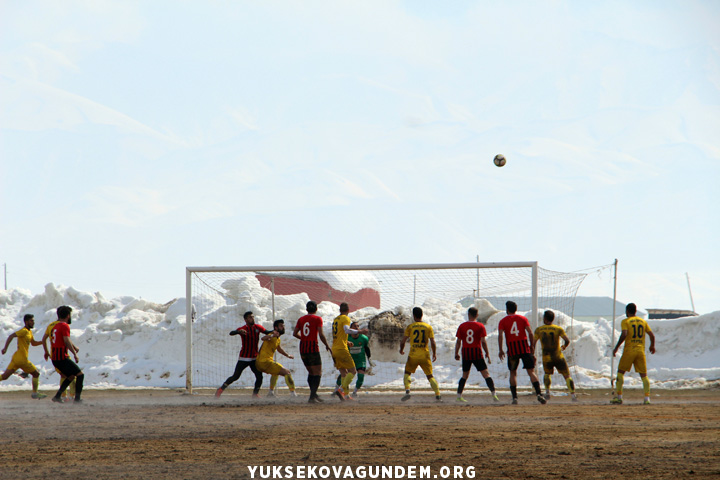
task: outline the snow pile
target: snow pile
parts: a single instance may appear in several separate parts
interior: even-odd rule
[[[35,314],[35,339],[40,340],[48,324],[56,319],[56,307],[69,304],[73,309],[71,332],[73,341],[80,349],[80,364],[86,374],[86,385],[97,388],[123,387],[185,387],[185,298],[180,298],[161,304],[134,297],[105,298],[99,293],[82,292],[70,287],[57,286],[47,284],[43,293],[35,295],[24,289],[0,290],[0,342],[22,327],[23,314]],[[720,310],[706,315],[670,320],[650,320],[650,325],[657,338],[657,355],[648,355],[649,375],[654,384],[669,386],[699,386],[720,379]],[[607,387],[611,369],[612,323],[604,318],[595,323],[577,322],[556,311],[556,323],[565,328],[572,342],[566,354],[577,368],[573,370],[576,384],[583,387]],[[454,358],[455,334],[458,325],[466,319],[466,307],[442,300],[428,300],[422,305],[426,321],[434,327],[439,356],[434,365],[434,374],[444,386],[455,385],[459,377],[460,365]],[[271,293],[259,286],[254,278],[249,277],[224,286],[229,293],[224,300],[208,298],[205,304],[233,328],[242,325],[241,314],[247,310],[253,310],[260,324],[272,328]],[[305,314],[306,294],[275,297],[276,317],[286,319],[287,334],[283,339],[283,348],[296,356],[295,360],[279,359],[283,364],[296,371],[299,385],[304,386],[304,369],[298,355],[297,342],[290,334],[297,318]],[[401,385],[404,361],[394,344],[384,347],[375,341],[376,357],[395,361],[377,362],[373,377],[366,377],[366,384]],[[492,363],[489,368],[499,387],[504,387],[507,369],[497,356],[497,324],[505,315],[483,299],[475,302],[486,322]],[[222,327],[211,333],[213,349],[235,360],[241,343]],[[59,379],[50,362],[43,361],[43,347],[30,347],[30,358],[41,373],[41,385],[56,384]],[[318,312],[324,319],[325,334],[329,339],[331,321],[338,313],[338,305],[322,301]],[[0,384],[0,390],[29,388],[29,382],[15,375]],[[353,318],[365,323],[380,311],[372,308],[365,308],[351,314]],[[322,385],[330,385],[335,380],[326,358]],[[16,347],[14,341],[2,359],[2,369],[7,366]],[[396,307],[394,313],[409,317],[410,307]],[[637,374],[625,377],[627,386],[638,383]],[[203,326],[204,319],[199,317],[195,326],[200,332],[211,329]],[[618,339],[620,323],[617,319],[614,339]],[[252,375],[247,375],[237,385],[245,385]],[[232,372],[222,371],[223,379]],[[472,375],[471,379],[480,380],[479,375]],[[424,378],[419,370],[416,378]],[[613,361],[616,369],[619,356]]]

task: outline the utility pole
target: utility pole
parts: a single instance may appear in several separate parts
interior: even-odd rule
[[[692,309],[692,310],[695,314],[695,308],[692,294],[689,277],[688,273],[686,271],[686,276],[688,287],[690,298]]]

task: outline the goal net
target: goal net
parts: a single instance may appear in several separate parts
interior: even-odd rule
[[[187,388],[218,387],[233,373],[242,341],[241,336],[229,336],[230,331],[244,325],[243,313],[253,311],[256,321],[270,330],[275,319],[285,319],[286,334],[281,337],[281,347],[295,359],[276,354],[276,360],[291,371],[299,387],[306,386],[306,370],[299,356],[299,341],[291,335],[297,320],[306,313],[305,306],[310,299],[317,302],[326,338],[332,342],[331,326],[342,302],[350,304],[350,318],[369,330],[370,370],[364,377],[363,389],[403,389],[403,373],[408,349],[400,356],[399,348],[405,327],[412,322],[412,308],[419,305],[424,311],[423,319],[433,327],[437,349],[437,359],[433,365],[433,373],[443,389],[455,388],[462,372],[461,363],[454,358],[457,327],[467,319],[467,309],[473,305],[479,312],[479,321],[486,326],[490,358],[489,371],[499,389],[507,386],[508,373],[506,362],[499,360],[497,324],[505,315],[505,302],[511,300],[518,304],[518,313],[527,315],[533,329],[542,323],[543,310],[552,309],[556,315],[555,323],[567,329],[571,324],[576,293],[586,274],[556,272],[539,267],[536,262],[411,265],[287,267],[190,267],[186,269],[187,317],[194,320],[187,323]],[[335,386],[338,373],[328,352],[321,346],[323,366],[322,387]],[[486,389],[485,382],[478,373],[472,373],[465,389]],[[255,381],[252,374],[246,373],[229,388],[251,387]],[[430,386],[419,368],[414,375],[413,389],[424,389]],[[565,353],[569,365],[573,364],[573,352],[569,348]],[[553,379],[553,385],[560,387],[565,384],[561,376]],[[519,376],[519,386],[528,379]]]

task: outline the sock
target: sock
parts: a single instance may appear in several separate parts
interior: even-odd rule
[[[308,377],[308,382],[310,387],[311,393],[311,397],[313,397],[317,396],[317,391],[319,387],[321,380],[321,376],[317,375],[313,375]]]
[[[276,387],[278,379],[278,375],[271,375],[271,377],[269,389],[272,391],[274,391]]]
[[[349,392],[349,387],[351,382],[355,375],[356,374],[352,373],[348,372],[342,380],[342,387],[345,393]]]
[[[77,383],[78,377],[76,377],[70,384],[67,391],[68,391],[68,395],[75,397],[77,389]]]
[[[224,391],[228,386],[228,384],[224,383],[218,388],[222,391]]]
[[[551,376],[546,374],[545,374],[543,378],[544,385],[547,392],[551,391],[550,390],[551,382]]]
[[[570,393],[573,394],[575,393],[574,381],[569,377],[566,381],[567,386]]]
[[[616,380],[616,392],[618,396],[619,397],[623,396],[622,395],[624,379],[624,374],[618,372]]]
[[[406,373],[405,373],[403,377],[403,381],[406,392],[409,392],[410,388],[411,380],[410,374]]]
[[[440,396],[440,391],[439,386],[437,380],[433,377],[429,379],[430,384],[436,396]]]
[[[511,394],[513,399],[517,399],[517,386],[511,385],[510,388]]]
[[[462,393],[463,392],[466,381],[466,379],[462,377],[461,378],[458,383],[458,386],[457,393],[459,397]]]
[[[33,393],[37,393],[39,385],[39,377],[33,377],[32,380],[32,385]]]
[[[359,373],[357,375],[357,379],[355,387],[355,390],[357,390],[361,388],[364,382],[364,380],[365,374]]]
[[[291,392],[295,390],[295,386],[293,378],[291,374],[289,374],[284,377],[286,384]]]
[[[62,383],[58,391],[55,396],[58,398],[60,398],[62,394],[66,390],[68,386],[71,382],[72,381],[66,378],[65,378]]]
[[[336,382],[337,387],[342,385],[342,375],[340,374],[339,373]]]
[[[532,382],[532,385],[537,395],[541,395],[542,394],[539,381],[535,381],[537,382]]]
[[[494,395],[495,391],[494,382],[492,378],[491,377],[487,377],[485,380],[488,387],[492,394],[493,393]]]
[[[60,377],[60,381],[59,384],[61,388],[63,384],[63,383],[66,379],[66,377],[61,375]],[[67,394],[66,390],[63,390],[61,394],[61,395],[63,398],[67,396]]]
[[[645,397],[649,397],[650,391],[650,383],[649,379],[646,375],[645,377],[642,377],[643,389],[645,396]]]
[[[83,388],[84,378],[84,374],[82,374],[77,377],[73,383],[75,383],[75,392],[74,394],[75,400],[80,400],[81,395]]]

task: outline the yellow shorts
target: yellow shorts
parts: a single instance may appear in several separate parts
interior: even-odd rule
[[[628,352],[624,351],[618,364],[618,370],[621,370],[628,373],[634,365],[636,373],[641,374],[646,374],[647,372],[646,359],[645,352],[640,350]]]
[[[421,357],[416,357],[408,356],[405,368],[405,372],[411,373],[411,374],[415,372],[418,366],[419,366],[427,376],[432,375],[432,364],[429,356]]]
[[[355,364],[351,355],[348,350],[344,350],[338,351],[333,350],[332,354],[336,369],[355,369]]]
[[[34,364],[27,359],[17,359],[13,357],[7,369],[8,370],[13,371],[21,369],[26,373],[31,374],[37,371],[37,369]]]
[[[284,368],[282,365],[277,362],[270,360],[272,361],[256,361],[256,368],[260,371],[272,375],[280,375],[281,370]]]
[[[569,369],[566,361],[563,354],[558,355],[542,355],[543,366],[545,374],[552,375],[556,368],[560,374],[566,377],[569,376]]]

